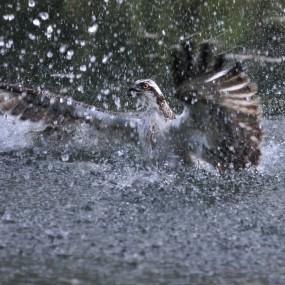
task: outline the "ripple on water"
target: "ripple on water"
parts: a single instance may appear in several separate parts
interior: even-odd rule
[[[202,169],[179,165],[141,163],[139,155],[131,148],[125,148],[119,145],[106,152],[106,145],[100,144],[101,149],[91,150],[98,142],[93,143],[95,135],[80,129],[80,136],[71,139],[76,143],[66,146],[65,140],[62,145],[54,143],[61,137],[51,137],[48,143],[38,142],[28,148],[1,153],[0,166],[0,216],[0,228],[1,232],[0,253],[4,281],[15,284],[29,281],[33,284],[39,284],[43,279],[71,285],[73,281],[85,284],[94,284],[94,279],[100,284],[149,284],[155,280],[162,285],[172,280],[176,284],[188,280],[195,284],[254,284],[282,284],[285,245],[284,218],[285,199],[284,186],[284,164],[282,158],[284,154],[282,131],[284,121],[277,119],[263,122],[268,134],[263,147],[263,158],[259,171],[250,170],[222,175]],[[68,153],[70,158],[67,162],[61,160],[62,153]],[[82,140],[84,147],[80,148]]]

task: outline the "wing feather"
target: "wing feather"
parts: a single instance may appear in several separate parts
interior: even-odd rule
[[[256,98],[257,88],[256,84],[252,83],[249,77],[243,69],[241,63],[231,63],[226,61],[223,55],[215,56],[213,47],[208,43],[204,43],[196,48],[194,44],[187,42],[182,42],[173,52],[174,59],[172,69],[174,81],[176,89],[176,97],[185,102],[189,114],[188,118],[184,120],[176,131],[176,135],[180,142],[179,146],[186,148],[190,151],[198,152],[201,157],[222,170],[229,168],[239,169],[252,165],[258,165],[260,157],[260,146],[262,138],[262,131],[260,122],[261,112],[260,102]],[[195,133],[199,133],[200,139],[194,136]],[[202,62],[202,66],[196,66]],[[203,59],[196,59],[203,56]]]
[[[123,131],[132,132],[137,128],[140,121],[133,113],[113,113],[99,110],[94,106],[73,100],[72,98],[60,96],[43,90],[35,90],[16,85],[11,85],[3,83],[0,83],[0,112],[14,116],[21,120],[29,120],[33,122],[38,122],[40,121],[47,125],[72,123],[78,121],[82,121],[91,124],[100,129],[104,128],[115,129],[119,129]]]

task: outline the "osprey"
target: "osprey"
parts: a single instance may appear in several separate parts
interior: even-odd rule
[[[3,113],[18,117],[21,120],[29,120],[33,122],[42,122],[45,126],[71,124],[77,121],[83,121],[101,130],[107,130],[123,134],[131,139],[137,139],[146,149],[154,149],[161,146],[178,154],[185,160],[195,156],[213,165],[222,171],[228,168],[239,169],[258,164],[260,156],[260,148],[262,133],[260,122],[261,107],[258,100],[253,97],[257,91],[256,85],[252,83],[240,64],[228,62],[224,54],[215,55],[213,46],[209,43],[205,43],[195,46],[191,41],[183,41],[172,50],[173,61],[172,68],[173,79],[175,86],[175,96],[184,103],[184,111],[178,115],[171,109],[158,85],[151,79],[137,80],[129,90],[132,95],[137,96],[140,107],[140,112],[110,112],[99,110],[94,106],[79,102],[67,97],[59,96],[46,91],[29,89],[16,85],[0,84],[0,109]]]

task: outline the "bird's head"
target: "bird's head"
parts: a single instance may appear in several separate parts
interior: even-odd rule
[[[155,108],[159,106],[161,102],[165,100],[164,96],[163,96],[162,92],[158,86],[153,80],[149,79],[144,79],[140,80],[137,80],[131,88],[129,88],[129,91],[132,96],[136,96],[140,105],[140,107],[145,107],[150,108],[154,107]]]

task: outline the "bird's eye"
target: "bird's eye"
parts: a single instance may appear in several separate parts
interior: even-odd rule
[[[148,83],[144,83],[143,86],[144,91],[145,90],[149,89],[149,84]]]

